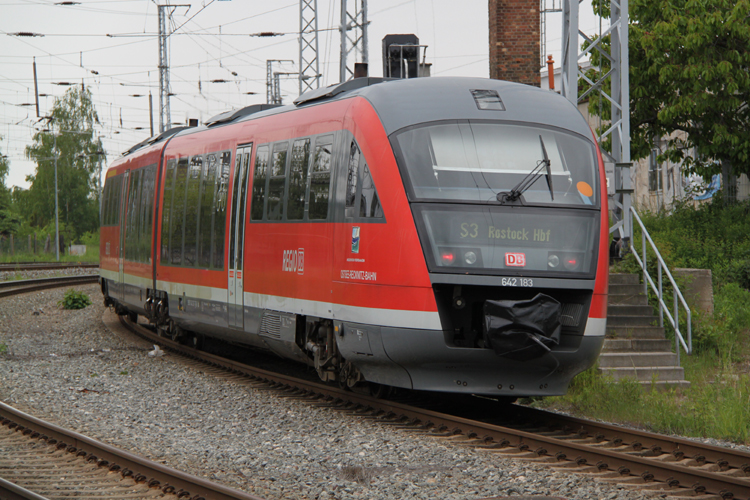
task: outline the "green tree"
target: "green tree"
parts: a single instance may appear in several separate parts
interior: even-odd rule
[[[75,237],[98,227],[99,201],[100,191],[98,182],[103,150],[100,137],[95,138],[95,127],[99,122],[92,100],[90,91],[82,86],[71,87],[61,98],[56,98],[48,123],[48,128],[34,135],[34,144],[26,147],[26,156],[38,163],[35,173],[27,178],[31,185],[27,192],[22,195],[24,214],[33,226],[42,227],[54,222],[55,209],[54,202],[54,174],[55,156],[57,156],[58,201],[60,221],[73,228]]]
[[[10,165],[6,156],[0,150],[0,235],[5,235],[15,233],[21,221],[20,216],[14,212],[12,201],[11,192],[7,187],[5,183],[9,173]],[[0,136],[1,141],[3,136]]]
[[[656,139],[667,139],[667,146],[659,159],[683,163],[687,169],[708,178],[722,167],[726,182],[728,175],[750,174],[750,74],[750,50],[750,0],[631,0],[629,34],[631,133],[631,157],[635,160],[647,157]],[[598,94],[593,94],[588,107],[592,114],[599,114],[600,103]],[[608,17],[609,1],[594,2],[594,9]],[[606,72],[609,68],[606,60],[595,54],[591,62]],[[601,117],[610,120],[610,105],[601,105]],[[603,73],[592,70],[589,75],[597,77]]]

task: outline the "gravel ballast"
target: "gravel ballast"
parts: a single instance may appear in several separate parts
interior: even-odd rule
[[[546,466],[519,461],[434,439],[423,440],[416,434],[328,408],[322,408],[243,383],[213,376],[173,355],[148,356],[153,346],[130,334],[110,331],[102,319],[105,312],[97,284],[77,288],[90,296],[94,304],[80,311],[67,311],[56,308],[65,291],[61,289],[0,299],[0,352],[6,346],[0,357],[0,400],[30,414],[161,463],[269,499],[373,499],[412,498],[476,499],[520,495],[544,495],[580,499],[645,499],[649,496],[586,476],[556,471]]]

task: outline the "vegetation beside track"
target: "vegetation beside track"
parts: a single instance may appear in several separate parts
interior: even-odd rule
[[[44,245],[43,241],[37,240],[37,253],[30,249],[27,241],[28,235],[33,233],[25,233],[22,230],[20,235],[16,235],[16,242],[14,246],[14,251],[10,253],[9,237],[0,238],[0,263],[7,263],[22,262],[27,263],[50,262],[55,262],[56,258],[53,243],[50,249],[46,252],[42,250]],[[77,239],[78,244],[86,245],[86,252],[82,255],[69,255],[63,250],[60,251],[60,262],[66,262],[70,263],[85,262],[90,263],[95,262],[99,263],[99,230],[95,232],[86,233]],[[54,228],[52,228],[52,238],[54,241]],[[31,227],[26,229],[31,232]]]
[[[566,411],[583,416],[634,425],[658,432],[729,440],[750,445],[750,204],[744,203],[724,206],[720,203],[710,203],[696,208],[689,205],[679,206],[669,214],[645,214],[641,217],[671,270],[676,267],[711,269],[714,288],[714,314],[709,316],[693,310],[693,356],[682,354],[681,362],[691,386],[687,389],[664,391],[644,391],[635,381],[629,380],[615,382],[592,368],[574,379],[566,396],[534,401],[533,405]],[[613,272],[639,273],[641,269],[630,254],[612,268]],[[651,275],[656,276],[655,258],[649,257]],[[636,233],[635,248],[641,248],[640,235]],[[671,328],[667,328],[667,335],[673,339]],[[671,304],[671,294],[665,302]]]

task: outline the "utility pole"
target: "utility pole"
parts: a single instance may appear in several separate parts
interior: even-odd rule
[[[151,138],[155,135],[154,132],[153,111],[153,103],[152,94],[149,90],[149,112],[150,134]]]
[[[301,95],[305,92],[319,88],[320,84],[320,78],[318,54],[318,32],[317,9],[317,0],[300,0],[300,24],[299,47],[299,94]]]
[[[37,118],[40,118],[39,101],[38,81],[37,78],[37,69],[35,60],[35,56],[33,59],[33,74],[34,78],[35,96],[35,100],[36,114]]]
[[[57,134],[53,130],[54,145],[53,143],[54,163],[54,178],[55,200],[55,249],[56,261],[60,261],[59,250],[59,227],[58,204],[58,173],[57,169],[58,157],[56,143]]]
[[[354,77],[354,64],[359,61],[368,65],[367,8],[367,0],[341,0],[341,19],[340,30],[341,40],[340,63],[340,82],[344,82]],[[352,57],[350,62],[350,53]]]
[[[273,67],[273,63],[282,63],[287,62],[292,63],[295,61],[289,60],[266,60],[266,66],[267,72],[266,76],[267,96],[267,104],[280,104],[280,94],[277,90],[277,86],[274,75]],[[289,74],[288,72],[283,74]],[[278,102],[276,101],[278,96]]]
[[[547,46],[546,21],[546,17],[548,13],[553,13],[562,12],[561,0],[540,0],[540,48],[541,46],[540,55],[540,68],[545,68],[547,60],[547,55],[546,50]],[[551,5],[547,3],[551,1]]]
[[[280,76],[285,76],[298,75],[298,72],[273,72],[273,88],[272,95],[271,104],[276,104],[280,105],[283,104],[281,95],[280,86]]]
[[[170,5],[158,5],[159,39],[159,74],[160,84],[159,107],[159,129],[160,133],[165,131],[171,123],[171,117],[169,97],[169,65],[167,41],[168,36],[166,19],[168,15],[167,9],[171,9]]]
[[[179,7],[185,7],[189,8],[190,4],[172,5],[167,4],[165,5],[157,5],[158,9],[159,35],[159,67],[160,90],[159,103],[159,132],[163,132],[171,127],[170,94],[171,96],[169,69],[168,40],[171,33],[168,33],[167,19],[170,18],[175,9]]]

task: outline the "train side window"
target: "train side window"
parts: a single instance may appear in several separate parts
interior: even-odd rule
[[[141,231],[139,257],[140,262],[151,263],[151,256],[153,220],[153,207],[155,187],[156,164],[145,167],[143,171],[142,178],[143,176],[141,196],[141,224],[140,222]]]
[[[287,158],[288,142],[282,142],[274,145],[268,179],[267,204],[267,220],[282,220],[284,207],[283,198],[287,168]]]
[[[185,205],[189,159],[186,157],[178,159],[175,175],[171,221],[170,226],[169,262],[173,265],[183,265],[183,241],[185,218]]]
[[[212,268],[218,270],[224,270],[224,258],[225,240],[227,220],[227,197],[232,153],[227,151],[221,153],[220,177],[217,182],[216,202],[214,216],[213,251],[212,249],[213,261]]]
[[[328,136],[318,137],[314,150],[312,163],[310,167],[309,184],[309,195],[308,218],[311,220],[326,220],[328,216],[329,196],[330,192],[331,172],[333,136]]]
[[[347,184],[345,198],[345,217],[354,217],[356,214],[354,209],[355,205],[357,190],[358,180],[359,160],[361,155],[360,150],[355,140],[352,140],[348,156],[347,177]]]
[[[117,176],[113,178],[112,193],[110,205],[110,216],[109,225],[118,225],[119,213],[119,204],[121,189],[121,176]]]
[[[169,264],[170,227],[172,219],[172,209],[174,189],[174,177],[176,170],[177,161],[174,159],[168,159],[165,176],[165,184],[162,207],[161,238],[161,247],[160,258],[162,264]]]
[[[110,183],[110,194],[108,204],[106,225],[112,226],[118,224],[118,212],[119,208],[117,204],[119,202],[120,196],[121,176],[118,175],[111,178]]]
[[[128,195],[128,200],[125,221],[126,226],[125,229],[124,255],[125,259],[135,262],[139,243],[138,238],[139,234],[138,219],[140,204],[140,194],[141,170],[133,170],[129,178]]]
[[[294,141],[292,148],[287,196],[287,220],[303,220],[305,202],[305,192],[307,184],[308,167],[310,148],[310,139],[303,139]]]
[[[362,176],[359,211],[359,216],[366,218],[383,218],[383,212],[374,182],[367,164],[363,159],[361,168]]]
[[[251,205],[251,220],[258,221],[263,219],[263,213],[265,196],[267,169],[268,169],[269,147],[266,145],[258,147],[255,162],[255,167],[253,175],[253,183]]]
[[[201,176],[204,160],[202,155],[197,155],[190,158],[187,180],[185,212],[184,247],[183,261],[181,265],[189,267],[195,267],[197,260],[197,255],[198,217],[200,206],[200,192]]]
[[[217,166],[218,162],[217,155],[212,153],[207,155],[202,167],[201,177],[200,198],[200,206],[198,220],[198,233],[197,237],[198,245],[198,267],[205,268],[210,268],[212,260],[211,258],[212,238],[214,223],[213,217],[214,211],[216,190],[215,190]]]
[[[109,187],[108,183],[105,180],[105,184],[101,194],[100,203],[100,226],[104,226],[106,218],[106,208],[108,199],[108,195]]]
[[[108,178],[105,184],[105,188],[104,199],[102,203],[102,207],[103,217],[102,225],[106,226],[110,226],[111,214],[111,206],[112,190],[114,182],[114,178]]]

